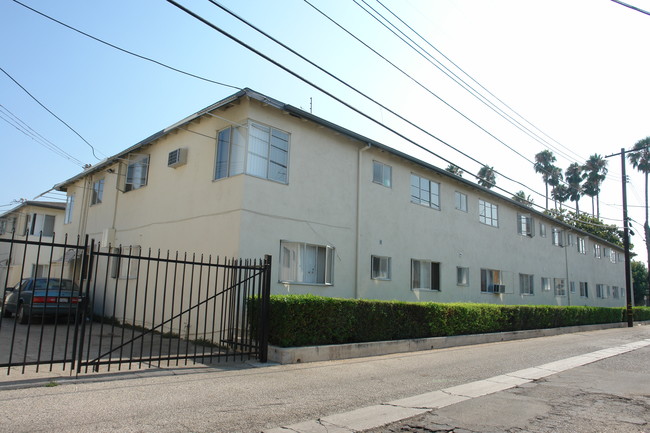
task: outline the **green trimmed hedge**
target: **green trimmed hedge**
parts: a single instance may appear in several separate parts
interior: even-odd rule
[[[419,303],[331,298],[308,295],[272,295],[270,303],[270,344],[287,347],[365,342],[524,330],[607,323],[626,321],[625,308],[608,308],[575,306],[569,307],[547,306],[477,304],[463,303]],[[650,320],[650,308],[634,307],[635,320]],[[250,307],[258,307],[254,301]]]

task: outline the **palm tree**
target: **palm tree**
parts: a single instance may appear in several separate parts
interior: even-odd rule
[[[496,176],[494,170],[494,168],[487,165],[483,165],[477,174],[478,181],[479,185],[489,189],[496,185]]]
[[[549,172],[549,176],[547,181],[547,185],[552,185],[552,191],[551,193],[555,203],[555,208],[557,209],[558,198],[565,196],[564,192],[561,194],[555,192],[561,185],[563,178],[562,170],[559,167],[553,166],[548,167]],[[562,201],[566,201],[566,197],[565,199]]]
[[[650,136],[637,142],[634,146],[632,151],[628,153],[628,158],[632,164],[633,167],[644,174],[645,180],[645,218],[644,231],[646,244],[646,248],[648,253],[648,265],[650,268],[650,228],[648,216],[648,177],[650,173]],[[648,274],[648,282],[650,285],[650,271]],[[647,303],[650,307],[650,298]]]
[[[552,196],[555,202],[560,202],[560,211],[562,211],[562,204],[569,199],[570,195],[568,186],[564,184],[557,184],[552,190]]]
[[[586,176],[584,172],[583,167],[577,163],[573,163],[565,170],[565,179],[568,184],[568,190],[569,200],[574,201],[576,205],[576,212],[579,216],[579,199],[581,198],[583,191],[582,186],[582,182]]]
[[[447,171],[457,176],[462,177],[463,173],[463,170],[459,169],[461,168],[451,163],[447,166],[446,171]]]
[[[531,207],[532,207],[534,201],[530,195],[526,195],[526,193],[522,190],[521,190],[517,192],[512,196],[512,200],[513,200],[526,206]]]
[[[593,215],[593,197],[596,196],[596,217],[600,219],[599,206],[599,197],[600,187],[605,179],[608,171],[607,166],[608,161],[604,159],[601,155],[594,154],[589,157],[584,166],[584,169],[587,174],[587,183],[589,183],[590,192],[595,195],[587,194],[592,196],[592,217]],[[587,186],[585,183],[585,190],[587,190]]]
[[[543,150],[535,155],[535,159],[534,168],[536,173],[541,173],[544,182],[546,187],[546,208],[548,211],[548,196],[549,198],[548,190],[549,180],[551,172],[551,168],[554,162],[556,162],[556,158],[550,150]]]

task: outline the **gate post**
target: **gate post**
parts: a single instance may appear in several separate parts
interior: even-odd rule
[[[90,298],[90,282],[92,278],[92,270],[94,258],[93,255],[95,247],[95,241],[91,239],[90,248],[88,244],[88,235],[86,235],[86,239],[84,247],[84,256],[82,264],[80,287],[82,298],[81,303],[78,307],[76,316],[77,318],[75,326],[75,343],[73,346],[75,352],[78,347],[78,356],[76,359],[76,376],[81,372],[82,364],[87,312],[88,305]],[[75,354],[73,354],[73,363],[72,368],[75,369]],[[79,331],[79,325],[81,325],[81,329]],[[84,289],[85,284],[85,294],[83,293]],[[79,310],[81,307],[81,313]]]
[[[268,361],[268,351],[270,304],[270,285],[271,279],[272,257],[271,255],[265,255],[264,262],[264,275],[263,284],[261,292],[261,303],[259,323],[260,335],[259,346],[260,344],[260,362],[265,363]]]

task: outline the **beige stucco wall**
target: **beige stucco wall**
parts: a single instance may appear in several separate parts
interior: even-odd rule
[[[362,153],[361,232],[360,297],[411,301],[474,302],[524,304],[623,306],[624,298],[596,299],[596,284],[624,287],[624,263],[610,263],[609,257],[593,258],[593,240],[587,239],[587,254],[579,254],[575,245],[562,248],[551,244],[552,220],[535,216],[535,234],[532,238],[517,234],[517,215],[527,210],[486,193],[483,189],[471,187],[378,150]],[[410,290],[411,259],[428,260],[440,263],[441,291]],[[410,177],[412,173],[440,183],[440,211],[410,202]],[[480,268],[502,270],[507,290],[504,294],[480,293]],[[570,281],[576,281],[576,293],[565,296],[555,296],[554,290],[541,291],[541,277],[567,279],[567,262]],[[392,280],[388,281],[370,279],[372,254],[392,258]],[[479,198],[498,205],[499,227],[494,227],[479,223]],[[388,188],[372,182],[372,166],[374,160],[392,166],[392,187]],[[534,295],[521,295],[519,285],[519,273],[534,275]],[[469,286],[456,286],[456,266],[469,267]],[[455,191],[467,194],[468,212],[455,209]],[[579,281],[586,281],[589,285],[589,299],[579,297]],[[539,221],[547,225],[547,237],[539,237]]]
[[[485,192],[392,155],[305,120],[300,119],[254,100],[243,99],[227,109],[214,112],[219,118],[205,115],[185,127],[199,134],[179,129],[157,140],[138,152],[151,155],[147,186],[125,193],[117,191],[118,164],[68,187],[68,194],[76,193],[73,223],[63,228],[71,233],[87,234],[99,242],[106,230],[115,229],[111,243],[246,258],[262,258],[266,253],[273,256],[272,292],[277,293],[311,293],[328,296],[394,299],[407,301],[478,302],[529,304],[622,306],[623,298],[595,299],[596,284],[624,287],[624,267],[622,263],[611,264],[607,258],[595,259],[592,254],[592,240],[587,240],[587,255],[578,254],[575,246],[565,249],[551,245],[551,221],[546,221],[548,237],[525,237],[517,234],[517,213],[525,210]],[[284,184],[243,174],[213,181],[217,132],[233,122],[244,123],[250,119],[290,133],[288,183]],[[335,250],[333,286],[279,283],[280,240],[333,246]],[[411,259],[431,260],[441,264],[441,291],[410,290]],[[412,172],[440,183],[440,211],[410,203],[410,176]],[[585,300],[577,295],[556,297],[553,292],[541,291],[540,277],[565,278],[568,259],[570,281],[589,283],[590,298]],[[500,295],[480,293],[480,268],[503,270],[505,275],[506,293]],[[371,255],[392,257],[392,281],[371,280],[370,275]],[[478,216],[479,197],[499,206],[499,228],[480,224]],[[392,187],[388,188],[371,182],[373,159],[392,166]],[[103,203],[89,206],[87,191],[93,179],[105,178]],[[168,153],[180,147],[187,147],[187,164],[176,168],[167,167]],[[535,275],[535,296],[519,294],[519,272]],[[470,267],[470,285],[465,287],[456,286],[456,266]],[[458,190],[468,195],[468,213],[454,209],[454,192]]]
[[[59,247],[27,245],[18,243],[11,244],[6,242],[0,242],[0,288],[14,286],[21,278],[30,277],[35,264],[46,266],[51,277],[61,277],[61,259],[64,253],[64,249]],[[10,232],[4,233],[0,238],[7,240],[12,239],[19,241],[31,240],[35,242],[39,240],[46,244],[64,244],[63,225],[64,211],[60,209],[30,205],[19,206],[14,212],[7,214],[3,218],[9,219],[16,218],[15,236]],[[24,235],[25,226],[28,216],[34,214],[54,216],[54,236]],[[63,277],[70,277],[66,273]],[[70,242],[75,243],[71,238]]]

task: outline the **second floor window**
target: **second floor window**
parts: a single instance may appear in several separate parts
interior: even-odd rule
[[[93,187],[91,201],[91,205],[102,203],[103,198],[104,184],[104,179],[101,179],[94,182]]]
[[[147,185],[149,161],[149,155],[131,155],[126,171],[126,175],[124,187],[125,192],[138,189]]]
[[[390,188],[391,186],[392,169],[391,166],[382,163],[377,161],[373,161],[373,182],[377,183]]]
[[[247,128],[241,127],[228,127],[218,133],[215,169],[215,179],[220,179],[244,173],[254,176],[283,183],[288,183],[288,168],[289,134],[281,130],[253,122],[248,122]]]
[[[495,227],[498,227],[498,206],[486,201],[479,199],[479,220],[481,223]]]
[[[533,237],[534,233],[533,225],[533,221],[531,216],[527,214],[518,214],[518,233],[524,236]]]
[[[67,195],[66,207],[65,211],[64,224],[68,224],[72,222],[72,220],[74,208],[75,195],[73,194],[68,196]]]
[[[440,190],[440,184],[414,174],[411,174],[411,202],[430,207],[439,210],[440,208],[439,194]]]

